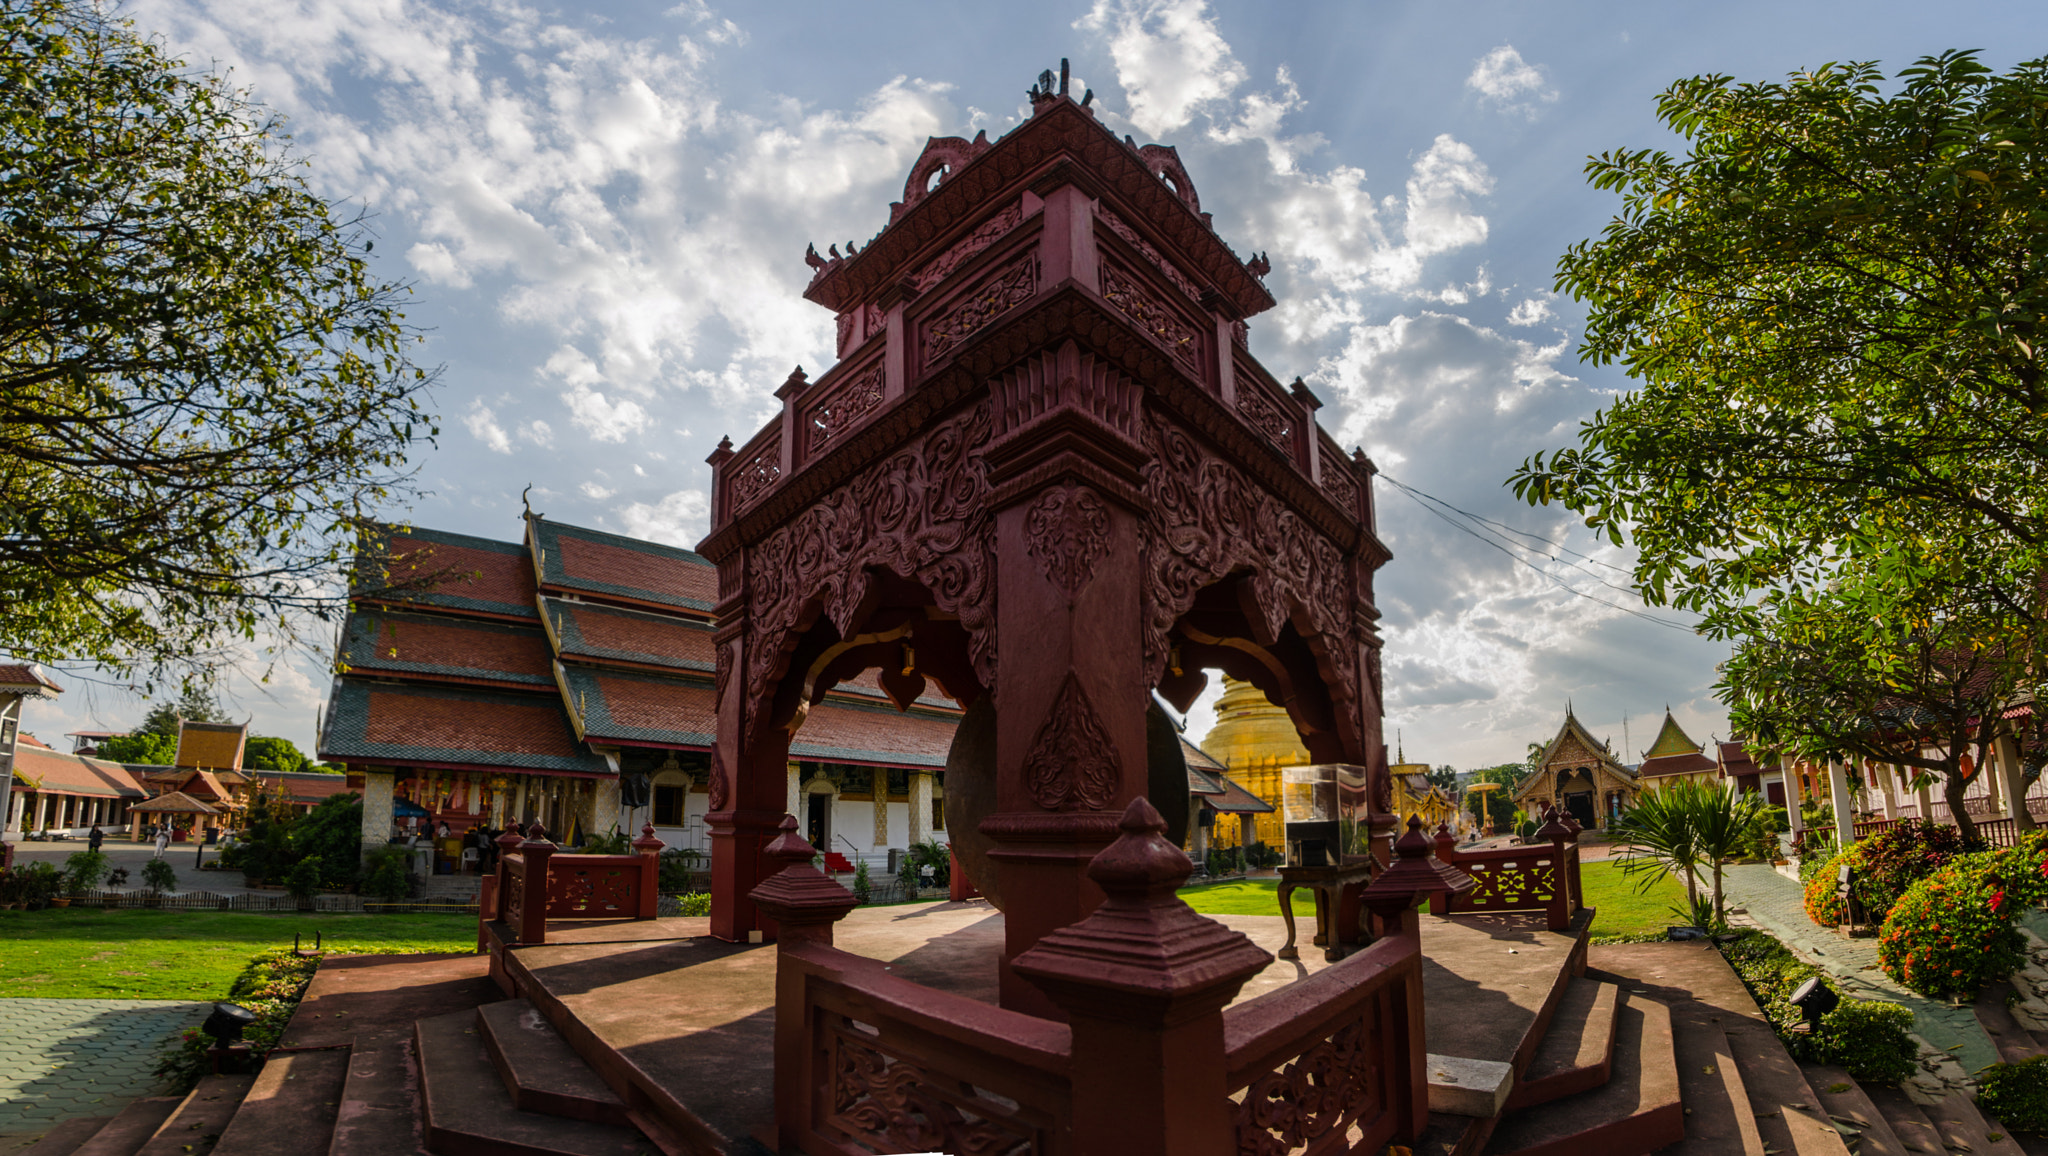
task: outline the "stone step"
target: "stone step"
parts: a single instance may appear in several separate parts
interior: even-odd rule
[[[1951,1151],[1981,1153],[2011,1153],[2017,1146],[2001,1140],[1996,1148],[1990,1138],[1992,1132],[2003,1132],[2003,1128],[1991,1126],[1979,1111],[1970,1092],[1957,1091],[1932,1104],[1920,1104],[1921,1110],[1937,1132],[1945,1148]]]
[[[1749,1096],[1727,1037],[1715,1024],[1683,1017],[1674,1023],[1674,1050],[1678,1066],[1685,1135],[1664,1156],[1765,1156],[1767,1149],[1759,1133],[1757,1116],[1749,1107]],[[1643,998],[1627,988],[1628,998]]]
[[[135,1156],[210,1156],[256,1078],[252,1075],[231,1075],[211,1074],[202,1078],[151,1138],[136,1150]]]
[[[495,1070],[473,1010],[420,1019],[415,1025],[426,1150],[445,1156],[645,1156],[654,1148],[637,1130],[520,1110]]]
[[[1845,1069],[1833,1066],[1801,1063],[1800,1067],[1826,1116],[1842,1133],[1846,1141],[1854,1141],[1856,1156],[1909,1156],[1905,1143],[1861,1086]]]
[[[1620,1156],[1640,1156],[1685,1138],[1685,1128],[1670,1009],[1646,997],[1630,995],[1617,1002],[1610,1079],[1595,1088],[1504,1116],[1485,1150],[1492,1156],[1577,1156],[1588,1151]]]
[[[1608,1080],[1614,1048],[1616,1013],[1620,992],[1618,985],[1575,976],[1568,983],[1531,1063],[1510,1095],[1507,1106],[1510,1110],[1531,1107],[1600,1086]]]
[[[522,1110],[623,1127],[631,1126],[626,1105],[527,999],[516,999],[480,1006],[475,1013],[493,1064],[515,1103]]]
[[[347,1048],[328,1048],[319,1051],[272,1052],[216,1147],[212,1156],[328,1156],[348,1073],[350,1054]]]
[[[2011,983],[2002,982],[1985,986],[1972,1006],[1973,1015],[1995,1045],[2001,1061],[2011,1063],[2048,1053],[2041,1045],[2038,1039],[2014,1018],[2007,1006],[2007,997],[2015,993]]]
[[[1849,1156],[1849,1147],[1842,1133],[1828,1121],[1822,1098],[1814,1091],[1769,1024],[1760,1017],[1722,1015],[1720,1020],[1743,1082],[1760,1137],[1769,1150],[1789,1156]]]
[[[153,1097],[135,1101],[115,1116],[74,1150],[74,1156],[134,1156],[139,1148],[153,1136],[162,1125],[177,1109],[182,1101],[177,1097]]]
[[[1938,1156],[1946,1152],[1940,1132],[1917,1105],[1897,1086],[1870,1086],[1862,1090],[1883,1117],[1909,1156]]]
[[[31,1146],[21,1152],[18,1156],[73,1156],[77,1149],[115,1117],[74,1118],[56,1124]]]

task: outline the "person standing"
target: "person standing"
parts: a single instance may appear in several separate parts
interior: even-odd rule
[[[88,838],[89,850],[96,852],[100,851],[105,838],[104,832],[98,825],[94,825],[90,830]]]
[[[161,859],[166,851],[171,840],[169,824],[159,826],[154,842],[154,849],[153,859]]]

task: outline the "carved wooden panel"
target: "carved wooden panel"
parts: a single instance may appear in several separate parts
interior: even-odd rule
[[[878,360],[866,369],[852,375],[816,401],[808,405],[800,419],[806,434],[806,460],[821,451],[835,438],[858,423],[880,406],[883,400],[883,364]]]
[[[1323,469],[1322,486],[1334,502],[1348,513],[1354,513],[1358,508],[1359,492],[1357,485],[1343,464],[1325,462]]]
[[[912,283],[921,291],[927,289],[941,281],[971,257],[986,249],[1021,223],[1023,216],[1021,205],[1012,205],[995,215],[949,249],[917,271],[912,278]]]
[[[731,509],[736,513],[749,507],[770,489],[781,477],[779,438],[769,440],[758,453],[742,464],[728,476],[731,489]]]
[[[1191,369],[1198,369],[1200,348],[1197,332],[1180,319],[1176,312],[1162,302],[1131,273],[1106,264],[1102,272],[1103,296],[1167,348],[1175,358]]]
[[[1072,600],[1093,575],[1097,563],[1108,552],[1111,511],[1100,495],[1087,486],[1071,484],[1051,487],[1040,494],[1026,515],[1027,550],[1039,563],[1046,576]]]
[[[1035,295],[1038,287],[1038,261],[1035,252],[1024,256],[992,274],[944,311],[927,322],[925,327],[924,356],[927,365],[943,356],[998,316]]]
[[[1231,1107],[1239,1156],[1290,1156],[1295,1153],[1375,1152],[1384,1133],[1390,1098],[1390,1075],[1404,1058],[1391,1054],[1382,999],[1366,1001],[1358,1018],[1346,1022],[1281,1067],[1255,1080]]]
[[[1201,298],[1201,290],[1171,262],[1166,259],[1116,213],[1105,210],[1100,213],[1100,217],[1114,233],[1141,253],[1186,295],[1190,301],[1199,302]]]
[[[506,855],[502,860],[504,885],[499,895],[499,919],[516,933],[523,926],[526,864],[523,856]]]
[[[982,1156],[1034,1156],[1043,1151],[1033,1127],[1012,1117],[1016,1105],[989,1098],[968,1084],[882,1049],[862,1034],[841,1026],[830,1033],[830,1108],[824,1124],[876,1152],[927,1152],[972,1153]]]
[[[1240,378],[1237,407],[1240,414],[1252,427],[1284,450],[1292,452],[1293,421],[1285,404],[1275,399],[1257,383]]]
[[[869,583],[868,568],[879,567],[923,584],[943,611],[957,615],[969,635],[970,657],[985,687],[994,687],[993,520],[987,509],[989,488],[982,459],[991,431],[989,406],[984,402],[941,423],[852,480],[828,493],[749,551],[749,640],[746,650],[748,700],[758,705],[772,679],[779,677],[792,630],[812,599],[820,600],[833,623],[844,633]]]
[[[1330,655],[1330,692],[1340,718],[1357,699],[1356,634],[1355,594],[1347,561],[1327,537],[1269,492],[1226,463],[1169,420],[1148,413],[1144,440],[1152,458],[1144,470],[1151,509],[1140,525],[1145,571],[1143,593],[1146,685],[1154,685],[1164,669],[1172,626],[1192,605],[1200,590],[1234,572],[1251,571],[1255,602],[1268,635],[1276,638],[1292,613],[1304,616]]]
[[[1092,354],[1081,351],[1077,342],[1069,340],[1056,349],[1044,351],[1005,371],[990,383],[995,403],[996,433],[1000,436],[1022,428],[1059,404],[1078,408],[1135,443],[1140,438],[1139,419],[1143,390],[1136,382]]]
[[[1472,876],[1476,883],[1474,888],[1456,898],[1453,909],[1480,911],[1535,910],[1545,908],[1556,896],[1558,865],[1551,855],[1533,851],[1509,860],[1493,861],[1469,861],[1461,855],[1458,866]]]
[[[1051,811],[1104,810],[1113,802],[1122,778],[1117,749],[1075,674],[1070,671],[1033,741],[1023,767],[1026,789],[1038,806]]]
[[[550,860],[548,916],[553,917],[635,917],[638,911],[638,888],[642,875],[642,867],[637,856],[596,856],[556,855]]]

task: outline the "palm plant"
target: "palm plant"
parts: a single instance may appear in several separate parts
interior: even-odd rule
[[[1740,794],[1689,781],[1644,794],[1611,825],[1614,837],[1626,846],[1619,857],[1625,874],[1639,877],[1638,890],[1645,890],[1670,875],[1678,874],[1687,889],[1687,906],[1678,913],[1697,925],[1703,913],[1710,916],[1709,927],[1726,925],[1723,872],[1727,860],[1741,857],[1750,842],[1763,804],[1761,796]],[[1703,898],[1698,891],[1702,874],[1710,881],[1709,895]]]

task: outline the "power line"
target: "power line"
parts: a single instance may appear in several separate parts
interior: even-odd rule
[[[1584,572],[1602,585],[1621,593],[1639,597],[1635,591],[1615,586],[1573,562],[1544,552],[1526,544],[1503,538],[1493,527],[1548,543],[1560,550],[1624,573],[1622,569],[1568,548],[1542,536],[1520,530],[1466,511],[1381,473],[1377,475],[1408,496],[1427,512],[1466,534],[1506,555],[1515,562],[1542,576],[1567,593],[1661,626],[1694,634],[1696,629],[1687,624],[1602,598],[1573,586],[1562,578],[1518,553],[1526,551]]]

